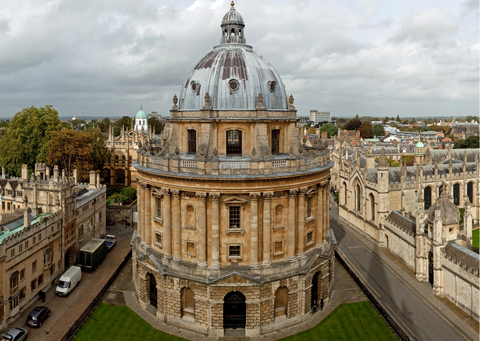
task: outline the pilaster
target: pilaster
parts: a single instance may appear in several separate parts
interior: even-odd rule
[[[296,200],[298,189],[292,189],[289,193],[288,216],[288,227],[287,225],[288,230],[287,234],[288,238],[287,259],[292,262],[296,261],[295,253],[296,237]]]
[[[263,212],[263,261],[262,266],[267,268],[271,266],[271,201],[273,196],[273,192],[267,192],[263,194],[264,203]]]
[[[258,201],[259,193],[250,193],[250,234],[251,238],[250,249],[250,267],[255,269],[259,267],[258,258],[258,245],[259,247],[258,238]]]
[[[179,190],[172,190],[173,200],[173,240],[174,238],[173,247],[173,260],[178,262],[182,260],[182,255],[181,250],[182,252],[181,229],[181,201],[180,196],[181,194]]]
[[[199,261],[197,265],[200,268],[206,268],[207,266],[206,256],[207,244],[207,233],[206,228],[207,230],[206,219],[206,199],[207,193],[195,193],[198,199],[199,221]]]
[[[212,262],[210,268],[213,269],[220,269],[219,255],[220,249],[219,226],[219,205],[220,195],[215,193],[216,194],[211,194],[212,200],[212,245],[211,250],[212,254],[211,256]]]

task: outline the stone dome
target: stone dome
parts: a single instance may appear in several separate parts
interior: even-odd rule
[[[447,196],[448,189],[445,183],[444,185],[444,189],[442,193],[436,202],[429,208],[427,220],[432,223],[435,219],[435,211],[439,208],[441,212],[440,216],[444,225],[458,224],[460,220],[460,213],[458,207],[449,200]]]
[[[288,110],[287,96],[284,84],[275,68],[265,59],[254,51],[251,46],[245,44],[243,17],[232,7],[224,17],[221,25],[222,35],[220,45],[215,46],[212,51],[202,58],[188,75],[181,89],[179,99],[179,110],[201,110],[205,104],[204,96],[208,93],[211,99],[210,104],[214,110],[255,110],[258,103],[259,93],[263,95],[263,104],[267,110]]]

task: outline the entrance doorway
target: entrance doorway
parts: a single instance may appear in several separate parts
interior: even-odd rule
[[[75,250],[73,246],[66,251],[64,259],[65,270],[69,268],[70,266],[75,264]]]
[[[149,294],[150,304],[157,309],[157,290],[155,277],[151,274],[148,274],[149,278]]]
[[[246,299],[244,295],[240,292],[231,292],[225,296],[224,301],[224,329],[235,329],[233,330],[241,329],[245,329],[246,323]]]
[[[432,252],[428,252],[428,277],[429,283],[433,285],[434,283],[434,279],[433,262],[434,264],[433,254]]]
[[[317,272],[313,277],[312,281],[311,298],[311,306],[313,312],[313,310],[314,305],[319,305],[318,300],[318,282],[319,272]]]

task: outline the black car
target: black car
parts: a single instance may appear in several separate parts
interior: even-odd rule
[[[41,327],[43,323],[51,314],[50,308],[42,306],[38,306],[33,309],[29,314],[27,318],[26,324],[31,327]]]

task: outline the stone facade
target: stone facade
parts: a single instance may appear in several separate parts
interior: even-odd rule
[[[328,199],[331,162],[325,141],[319,140],[312,146],[306,146],[298,138],[293,96],[287,97],[280,79],[251,79],[259,70],[253,71],[244,58],[262,58],[248,54],[250,46],[226,43],[215,48],[228,50],[216,55],[236,56],[236,63],[222,65],[224,75],[236,73],[239,79],[221,79],[222,86],[230,86],[230,92],[213,98],[206,92],[203,105],[196,110],[182,108],[184,95],[174,98],[169,120],[170,132],[166,141],[147,140],[138,149],[136,162],[138,201],[138,228],[133,246],[133,276],[141,304],[145,307],[151,304],[156,307],[157,317],[168,323],[211,336],[225,336],[233,329],[244,331],[246,336],[259,335],[303,321],[311,314],[313,305],[328,299],[328,289],[332,279],[334,238],[330,236]],[[245,108],[235,101],[237,86],[266,88],[273,93],[267,99],[272,102],[265,106],[262,93],[248,99]],[[208,55],[194,70],[204,67],[203,77],[218,77],[217,64],[211,65]],[[202,79],[189,81],[182,93],[200,90]],[[263,60],[259,65],[269,68],[262,73],[275,77],[276,71]],[[222,22],[223,26],[243,28],[238,22]],[[275,98],[289,98],[287,103],[274,103]],[[198,102],[189,95],[189,106]],[[221,108],[225,106],[238,106],[237,110]],[[250,110],[251,102],[256,103],[255,110]]]
[[[42,164],[37,164],[31,177],[29,177],[26,165],[22,168],[22,178],[11,178],[3,172],[0,182],[0,190],[2,194],[2,203],[9,203],[3,212],[0,227],[0,329],[4,329],[37,300],[39,291],[48,289],[69,266],[76,264],[79,249],[93,237],[100,238],[106,234],[106,187],[99,184],[100,178],[94,172],[90,172],[90,184],[77,183],[75,170],[73,177],[66,177],[64,172],[60,173],[58,167],[54,167],[52,176],[49,168]]]

